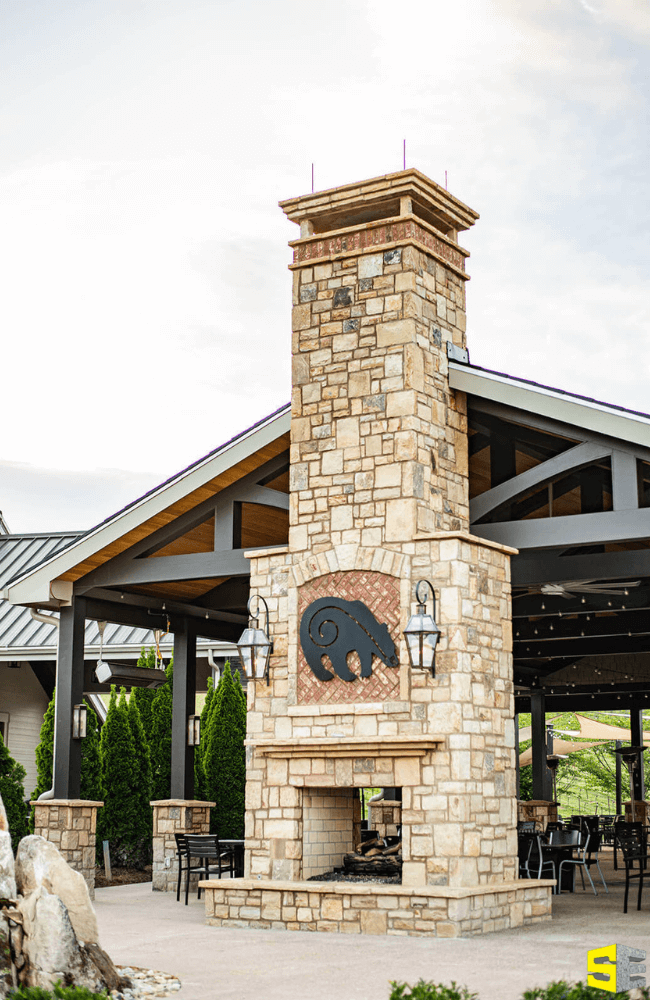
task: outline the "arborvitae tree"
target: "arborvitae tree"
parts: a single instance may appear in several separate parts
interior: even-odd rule
[[[207,693],[203,708],[201,712],[201,741],[198,747],[195,747],[194,756],[194,777],[195,781],[194,794],[194,799],[204,801],[208,799],[205,783],[204,760],[205,740],[206,728],[211,706],[214,696],[214,684],[212,678],[208,678],[207,687]]]
[[[150,747],[151,753],[152,781],[152,801],[170,799],[171,779],[171,737],[172,715],[173,681],[173,659],[166,670],[167,682],[157,689],[152,709],[152,721]]]
[[[150,806],[152,783],[150,752],[147,742],[139,710],[138,701],[134,698],[135,688],[128,702],[128,717],[134,745],[134,765],[131,772],[132,782],[132,795],[136,813],[136,824],[134,832],[134,839],[142,867],[151,860],[152,840],[152,826],[153,814]]]
[[[245,791],[245,750],[244,746],[246,714],[241,695],[227,661],[213,699],[207,722],[208,729],[203,758],[207,798],[216,802],[216,807],[212,810],[211,829],[225,839],[243,836],[244,827]]]
[[[55,690],[45,713],[40,732],[40,740],[35,752],[37,769],[37,785],[32,794],[32,800],[36,799],[44,792],[52,788],[53,780],[53,758],[55,711]]]
[[[110,702],[106,720],[101,731],[101,755],[102,797],[105,805],[100,811],[98,819],[98,844],[105,840],[109,841],[112,861],[117,865],[130,865],[138,861],[137,810],[133,794],[133,773],[135,768],[135,751],[126,702],[126,692],[123,687],[118,702],[116,688],[112,685]]]
[[[131,691],[131,698],[135,698],[139,710],[146,739],[150,748],[152,744],[152,712],[153,704],[156,694],[156,690],[151,688],[136,687]],[[143,646],[137,664],[138,668],[154,669],[157,665],[156,653],[154,647],[150,647],[147,651]]]
[[[102,790],[100,736],[99,723],[94,710],[87,699],[83,699],[87,708],[87,735],[81,742],[81,765],[80,798],[90,800],[101,801]]]
[[[20,840],[29,833],[25,804],[24,780],[26,775],[24,767],[12,758],[0,734],[0,797],[4,803],[14,854],[16,851]]]

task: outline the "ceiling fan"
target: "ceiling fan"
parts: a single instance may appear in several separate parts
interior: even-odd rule
[[[641,581],[617,582],[600,582],[592,580],[583,580],[563,583],[546,583],[522,588],[523,593],[519,596],[538,594],[550,597],[560,597],[568,599],[581,594],[608,595],[625,595],[628,590],[640,586]]]

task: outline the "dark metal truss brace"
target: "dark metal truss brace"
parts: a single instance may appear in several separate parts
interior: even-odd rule
[[[280,455],[193,509],[134,545],[102,566],[85,575],[75,586],[75,593],[84,594],[96,588],[127,586],[163,581],[168,582],[187,580],[250,575],[250,568],[243,549],[233,549],[235,506],[242,503],[262,504],[284,510],[289,510],[289,495],[257,484],[260,480],[278,474],[287,467],[287,455]],[[214,551],[152,558],[148,557],[215,515],[215,547]]]
[[[637,459],[647,460],[649,453],[647,448],[581,430],[578,435],[584,439],[573,447],[488,490],[469,503],[473,532],[481,537],[522,549],[576,546],[628,541],[650,537],[650,514],[639,506]],[[598,511],[566,516],[513,520],[484,524],[478,523],[497,508],[565,475],[576,472],[605,458],[611,458],[612,490],[612,511]],[[560,435],[576,437],[576,428],[482,400],[473,402],[473,411],[479,414],[483,412],[500,419]],[[603,576],[602,570],[595,575]]]

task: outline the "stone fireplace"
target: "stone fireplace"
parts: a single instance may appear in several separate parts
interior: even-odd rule
[[[300,224],[300,238],[293,242],[293,370],[290,534],[287,548],[250,551],[251,591],[267,599],[274,643],[269,684],[248,685],[246,877],[228,884],[207,883],[206,912],[210,923],[369,933],[454,935],[489,931],[550,918],[551,882],[517,880],[517,857],[510,581],[510,549],[469,534],[468,449],[465,395],[448,387],[448,352],[465,350],[465,257],[457,233],[475,223],[477,214],[416,170],[282,202],[287,217]],[[401,886],[360,886],[304,881],[354,846],[360,788],[399,788],[403,862]],[[437,597],[438,645],[435,674],[409,669],[402,633],[415,604],[414,585],[421,578],[431,582]],[[397,804],[380,803],[383,826],[395,825]]]

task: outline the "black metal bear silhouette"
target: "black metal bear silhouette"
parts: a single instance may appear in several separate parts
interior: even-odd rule
[[[372,673],[372,658],[374,654],[388,666],[397,667],[400,663],[386,624],[378,622],[370,610],[361,601],[348,601],[332,597],[319,598],[308,606],[303,614],[300,625],[300,640],[305,657],[311,669],[320,681],[333,680],[334,674],[322,665],[322,656],[327,653],[337,676],[346,681],[354,681],[358,677],[347,667],[347,655],[354,650],[358,653],[361,664],[361,677],[369,677]]]

